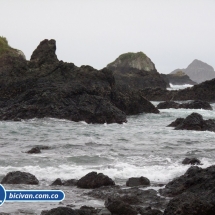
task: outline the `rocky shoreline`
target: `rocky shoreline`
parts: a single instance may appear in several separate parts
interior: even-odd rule
[[[204,215],[213,215],[215,208],[214,198],[215,174],[215,166],[211,166],[207,168],[203,169],[196,165],[190,167],[183,175],[174,179],[165,185],[161,184],[157,184],[156,186],[161,188],[156,190],[150,187],[150,181],[144,177],[128,179],[124,186],[115,185],[115,182],[107,176],[96,172],[91,172],[78,180],[74,183],[66,184],[67,183],[62,184],[56,183],[58,179],[49,188],[61,189],[65,186],[76,186],[84,191],[83,194],[105,202],[103,208],[95,208],[87,206],[83,206],[79,209],[73,209],[73,206],[60,206],[50,210],[42,211],[40,215],[68,215],[72,214],[81,215],[150,215],[171,215],[175,214],[186,215],[195,215],[199,214]],[[2,184],[35,184],[35,190],[38,183],[40,183],[35,176],[29,173],[16,171],[8,173],[1,181]],[[10,215],[9,213],[0,213],[1,214]],[[189,160],[199,160],[193,158]],[[89,192],[85,191],[89,188]],[[196,162],[192,164],[197,164]]]

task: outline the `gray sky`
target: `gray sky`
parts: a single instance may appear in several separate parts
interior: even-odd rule
[[[168,73],[177,68],[185,68],[195,59],[201,60],[209,64],[215,68],[215,0],[0,0],[0,6],[1,10],[0,15],[1,20],[0,31],[0,35],[7,37],[10,45],[23,51],[28,60],[33,51],[42,39],[55,39],[57,42],[57,53],[58,59],[68,62],[73,62],[76,66],[86,65],[90,65],[97,69],[101,69],[114,60],[122,53],[143,51],[154,63],[159,73]]]

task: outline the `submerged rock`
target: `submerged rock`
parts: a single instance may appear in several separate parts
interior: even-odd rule
[[[1,184],[25,184],[38,185],[39,183],[38,179],[33,175],[29,173],[26,172],[15,171],[7,173],[7,175],[2,179]]]
[[[189,165],[189,164],[194,165],[200,165],[201,163],[199,159],[195,158],[185,158],[182,162],[182,164]]]
[[[103,186],[111,186],[115,185],[115,183],[112,179],[105,175],[101,173],[93,172],[91,172],[89,173],[80,179],[78,180],[77,185],[80,188],[85,188],[89,189],[96,188]]]
[[[32,154],[41,153],[41,151],[39,147],[33,147],[31,150],[27,151],[27,153]]]

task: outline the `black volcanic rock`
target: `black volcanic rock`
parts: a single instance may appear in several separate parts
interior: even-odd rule
[[[185,103],[180,104],[176,102],[172,101],[167,101],[159,103],[157,106],[158,109],[165,109],[172,108],[179,109],[177,108],[193,109],[199,109],[212,110],[212,109],[211,105],[208,102],[204,101],[200,101],[197,100],[193,101]]]
[[[173,101],[164,101],[166,102],[162,102],[157,105],[157,108],[160,109],[166,109],[173,108],[178,109],[179,108],[179,104]]]
[[[113,197],[109,197],[105,202],[105,206],[112,214],[129,215],[137,215],[138,213],[132,206],[124,202],[119,198]]]
[[[182,162],[182,164],[187,165],[191,164],[192,165],[200,165],[201,163],[199,159],[195,158],[185,158]]]
[[[50,210],[46,211],[42,211],[41,215],[80,215],[77,211],[72,209],[68,207],[56,207],[58,208],[54,208]]]
[[[215,79],[211,79],[213,80],[206,81],[202,83],[189,88],[184,89],[180,90],[173,90],[171,91],[159,88],[146,88],[141,90],[142,96],[151,101],[163,101],[174,100],[179,101],[194,100],[198,100],[210,102],[215,102],[215,94],[214,96],[215,88]]]
[[[165,188],[160,190],[161,195],[172,197],[174,197],[168,204],[164,212],[164,215],[180,214],[181,215],[213,215],[215,210],[215,203],[214,199],[215,195],[214,193],[215,181],[215,166],[211,166],[205,169],[195,166],[191,166],[184,175],[174,179],[167,184]]]
[[[116,87],[121,91],[125,91],[131,89],[139,90],[148,87],[160,87],[164,89],[165,89],[168,85],[157,71],[153,62],[145,54],[141,52],[136,52],[138,53],[126,53],[121,55],[113,62],[107,65],[107,68],[113,71],[113,74],[115,78],[116,82]]]
[[[173,74],[162,74],[162,76],[167,83],[170,83],[174,85],[183,85],[188,84],[193,85],[197,84],[197,83],[191,80],[189,76],[185,73],[182,71],[180,70],[175,73]]]
[[[27,153],[32,154],[42,153],[41,152],[41,151],[39,147],[34,147],[28,151],[27,152]]]
[[[131,90],[124,92],[120,92],[116,89],[114,77],[112,71],[107,69],[97,70],[89,66],[76,67],[73,63],[66,63],[58,60],[55,53],[56,47],[55,40],[43,40],[32,54],[30,62],[18,55],[16,56],[10,56],[0,55],[0,120],[14,120],[49,117],[66,119],[74,121],[85,121],[88,123],[121,123],[126,122],[126,114],[136,114],[144,112],[155,113],[159,112],[151,103],[144,98],[140,92],[134,92]]]
[[[2,179],[1,184],[25,184],[38,185],[39,183],[38,179],[33,175],[29,173],[26,172],[15,171],[7,173],[7,175]]]
[[[197,113],[193,113],[189,115],[184,119],[180,118],[176,119],[177,120],[173,122],[169,125],[167,126],[174,127],[175,127],[176,130],[188,130],[205,131],[211,131],[215,132],[215,120],[210,119],[206,120],[203,119],[202,115],[201,115]]]
[[[143,185],[145,186],[149,186],[150,184],[150,182],[148,178],[141,176],[143,177],[135,178],[136,177],[129,178],[126,182],[126,186],[132,187],[137,186]]]
[[[93,172],[91,172],[89,173],[80,179],[78,180],[77,185],[80,188],[85,188],[89,189],[96,188],[103,186],[110,186],[115,185],[115,183],[112,179],[105,175],[101,173]]]

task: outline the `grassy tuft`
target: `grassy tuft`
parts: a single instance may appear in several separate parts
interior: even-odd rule
[[[0,55],[4,53],[6,53],[10,52],[11,47],[8,45],[8,42],[6,38],[2,36],[0,36]]]

